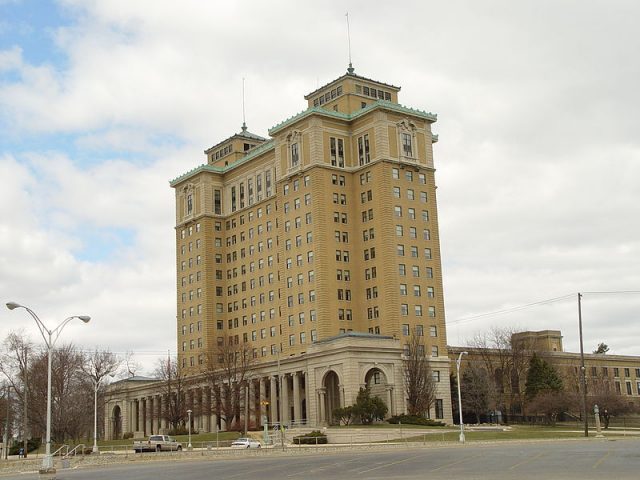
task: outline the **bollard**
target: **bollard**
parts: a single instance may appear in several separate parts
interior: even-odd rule
[[[599,408],[597,404],[595,405],[594,406],[594,411],[596,430],[596,437],[602,438],[603,436],[601,432],[600,416],[599,412]]]

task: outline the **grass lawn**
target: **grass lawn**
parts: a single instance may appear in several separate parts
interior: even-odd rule
[[[335,426],[331,426],[331,428],[348,429],[396,429],[400,428],[409,430],[410,429],[444,429],[451,428],[444,426],[427,426],[423,425],[403,424],[402,425],[385,423],[378,423],[369,425],[355,424]]]
[[[467,442],[482,441],[501,441],[531,439],[552,439],[575,438],[584,438],[584,432],[576,429],[561,427],[552,427],[548,426],[542,427],[516,425],[505,431],[494,430],[480,431],[475,431],[465,430],[465,439]],[[444,432],[413,436],[408,436],[402,440],[413,442],[424,442],[459,441],[459,431],[453,432]],[[595,436],[595,430],[590,430],[590,436]],[[605,434],[610,437],[613,432],[609,431]]]

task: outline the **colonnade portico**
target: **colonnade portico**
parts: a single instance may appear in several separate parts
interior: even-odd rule
[[[332,423],[332,413],[335,408],[353,404],[361,386],[370,387],[372,393],[382,398],[388,408],[388,416],[405,412],[402,349],[398,340],[388,337],[345,334],[330,340],[314,343],[305,356],[282,358],[278,369],[276,362],[256,365],[249,373],[249,379],[245,386],[235,390],[229,400],[237,399],[232,412],[224,411],[223,405],[227,405],[228,383],[211,385],[204,376],[188,378],[181,386],[184,398],[181,408],[182,412],[176,416],[180,426],[186,427],[188,409],[192,410],[192,431],[211,432],[244,428],[244,415],[248,409],[248,429],[260,429],[265,421],[270,425],[276,424],[322,426]],[[167,433],[171,430],[169,399],[165,382],[152,379],[138,381],[134,378],[116,382],[107,394],[107,407],[105,411],[106,431],[109,439],[115,433],[122,434],[129,433],[136,437]],[[452,423],[448,382],[444,381],[438,385],[437,397],[441,399],[445,422]],[[449,360],[445,357],[431,360],[432,368],[437,368],[442,379],[449,379]]]
[[[283,423],[304,425],[308,423],[303,407],[304,391],[304,372],[296,371],[284,373],[279,377],[275,375],[263,376],[251,379],[246,383],[247,393],[242,388],[238,396],[239,404],[237,406],[238,414],[228,418],[222,406],[227,402],[228,390],[217,384],[214,389],[209,385],[195,384],[184,389],[183,411],[191,410],[192,431],[203,432],[224,431],[232,427],[231,421],[238,422],[239,426],[244,426],[245,402],[248,398],[249,427],[257,429],[262,427],[266,415],[267,424]],[[167,434],[171,429],[169,409],[169,394],[157,392],[162,382],[154,382],[154,385],[145,385],[145,390],[154,387],[150,392],[127,392],[135,398],[124,400],[113,399],[109,401],[106,416],[107,432],[114,432],[112,412],[116,405],[123,412],[124,420],[119,428],[121,433],[131,433],[135,438],[158,434]],[[186,426],[187,416],[182,423]]]

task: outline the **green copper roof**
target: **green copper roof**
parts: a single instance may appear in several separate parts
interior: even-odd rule
[[[397,113],[406,114],[421,118],[431,122],[437,121],[437,115],[429,112],[411,108],[387,101],[383,100],[378,100],[369,104],[364,108],[350,114],[326,109],[319,107],[312,107],[289,118],[271,128],[268,132],[271,137],[285,128],[297,122],[314,114],[321,115],[327,117],[347,121],[352,121],[376,109],[383,109]],[[275,147],[275,141],[272,139],[255,148],[250,151],[246,156],[239,160],[224,167],[220,167],[207,164],[201,165],[170,181],[170,186],[174,186],[192,176],[202,172],[209,172],[223,174],[249,161],[267,151]]]
[[[226,166],[220,167],[207,164],[203,164],[170,181],[170,186],[174,187],[175,185],[196,174],[203,172],[209,172],[222,174],[247,162],[259,155],[273,148],[275,143],[274,140],[270,140],[253,149],[245,156],[241,159]]]
[[[331,110],[327,110],[321,107],[312,107],[289,118],[269,129],[268,133],[272,136],[284,128],[313,114],[318,114],[332,118],[348,121],[354,120],[364,115],[377,108],[381,108],[399,113],[407,114],[419,117],[432,122],[437,121],[437,115],[432,113],[403,106],[399,104],[383,100],[379,100],[369,104],[364,108],[350,114]]]

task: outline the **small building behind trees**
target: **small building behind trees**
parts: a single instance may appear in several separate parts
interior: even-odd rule
[[[452,367],[450,371],[455,372],[455,361],[462,350],[469,353],[462,358],[461,375],[463,411],[465,422],[518,421],[532,417],[545,417],[552,421],[561,413],[578,418],[582,412],[580,383],[581,361],[579,353],[564,351],[561,331],[555,330],[517,332],[507,329],[493,329],[475,337],[469,346],[448,348]],[[584,353],[588,410],[593,411],[594,404],[614,415],[618,415],[640,411],[640,357],[599,353]],[[457,413],[457,399],[453,397],[453,410]],[[452,374],[452,385],[457,381]]]

